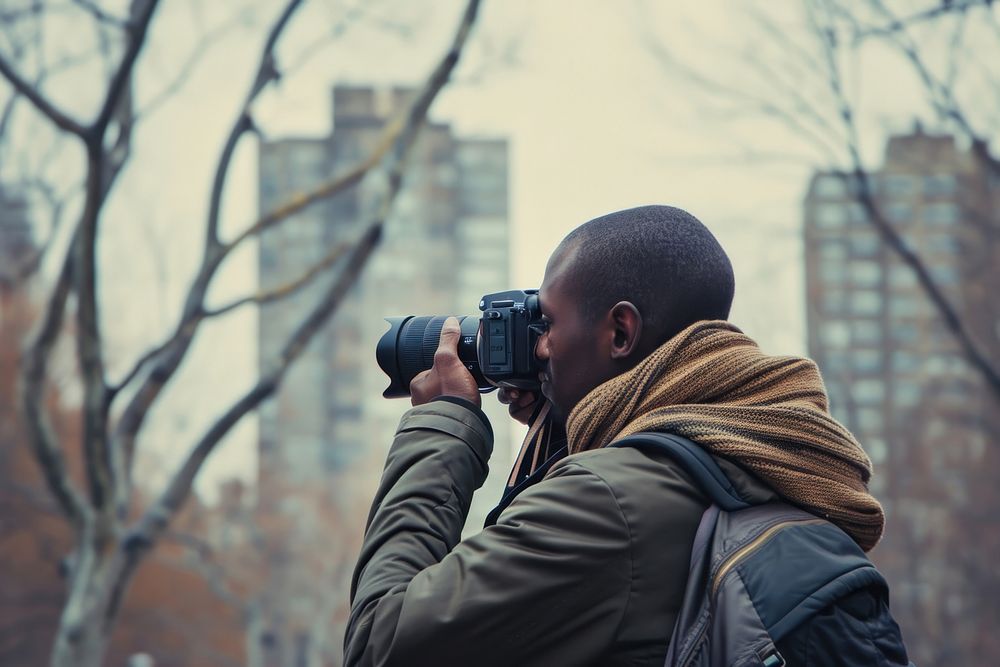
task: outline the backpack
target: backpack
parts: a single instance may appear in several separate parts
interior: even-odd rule
[[[751,506],[740,494],[714,460],[703,448],[680,436],[663,433],[640,433],[609,444],[667,452],[695,481],[712,502],[703,515],[694,540],[684,599],[673,630],[665,663],[667,667],[713,667],[805,665],[909,665],[897,623],[889,615],[887,582],[852,538],[830,522],[782,501]]]

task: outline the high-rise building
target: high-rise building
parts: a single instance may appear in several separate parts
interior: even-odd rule
[[[854,180],[831,173],[816,173],[805,201],[805,256],[809,349],[824,374],[833,413],[855,433],[872,458],[876,473],[870,487],[886,508],[888,530],[873,556],[892,584],[892,604],[915,662],[979,664],[985,655],[1000,655],[1000,636],[994,631],[1000,618],[1000,573],[993,560],[1000,549],[1000,399],[981,373],[968,362],[952,333],[908,266],[883,243],[858,198]],[[960,148],[952,137],[931,135],[920,130],[888,140],[883,167],[870,175],[877,209],[922,261],[994,368],[1000,367],[1000,167],[982,143]]]
[[[375,344],[388,327],[384,317],[397,315],[476,314],[482,294],[509,288],[508,152],[506,140],[458,137],[448,124],[431,121],[424,127],[412,151],[402,186],[379,246],[350,295],[286,377],[276,397],[260,409],[258,503],[263,514],[294,526],[303,540],[322,532],[340,541],[341,574],[340,605],[346,600],[346,584],[386,451],[408,400],[381,398],[388,381],[375,362]],[[339,86],[333,90],[333,133],[326,137],[263,142],[259,161],[260,209],[262,214],[352,168],[371,153],[388,118],[411,99],[413,90]],[[362,185],[311,207],[262,235],[259,252],[260,287],[264,290],[293,281],[337,245],[355,238],[365,221],[360,219],[367,195]],[[274,627],[270,636],[278,664],[295,664],[289,652],[301,655],[317,650],[303,626],[313,622],[322,604],[315,578],[288,576],[277,586],[268,616]],[[259,355],[262,370],[276,358],[285,339],[329,283],[322,279],[288,299],[267,304],[260,310]],[[509,417],[496,400],[483,400],[497,436],[490,479],[475,499],[467,529],[479,528],[500,494],[510,461]],[[309,489],[327,496],[320,505],[335,508],[336,517],[322,516],[302,491]]]
[[[29,217],[27,201],[16,193],[0,186],[0,284],[15,277],[20,267],[35,251],[32,229]]]

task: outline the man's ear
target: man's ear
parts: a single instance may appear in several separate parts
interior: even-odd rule
[[[611,358],[616,360],[628,358],[637,349],[642,333],[642,317],[635,305],[627,301],[621,301],[614,305],[608,313],[613,327],[613,338],[611,348]]]

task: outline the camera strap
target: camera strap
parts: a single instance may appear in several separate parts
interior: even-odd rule
[[[551,409],[551,403],[547,400],[540,400],[529,420],[529,428],[512,469],[507,484],[507,489],[511,489],[538,470],[552,455],[556,450],[565,445],[566,437],[565,428],[554,416]]]

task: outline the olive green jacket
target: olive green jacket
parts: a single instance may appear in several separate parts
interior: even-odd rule
[[[474,491],[485,481],[493,434],[484,414],[465,401],[438,400],[409,410],[401,419],[373,505],[352,585],[352,607],[345,642],[345,665],[476,666],[662,665],[683,594],[694,534],[708,501],[685,472],[668,458],[633,448],[607,448],[568,456],[554,465],[543,480],[521,492],[490,527],[460,543],[460,537]],[[736,486],[762,501],[775,498],[773,492],[735,466],[720,460]]]

